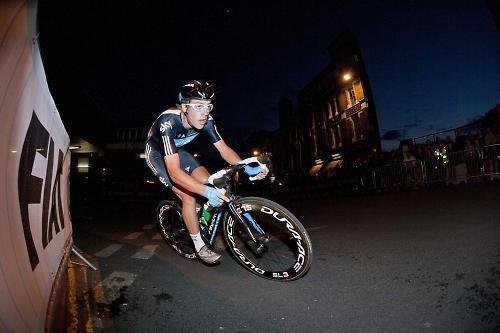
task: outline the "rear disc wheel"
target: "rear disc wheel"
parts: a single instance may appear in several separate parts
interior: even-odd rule
[[[166,200],[159,203],[156,210],[157,223],[161,236],[165,241],[175,252],[184,257],[190,259],[196,259],[196,255],[193,243],[182,219],[182,216],[180,208],[176,202]]]

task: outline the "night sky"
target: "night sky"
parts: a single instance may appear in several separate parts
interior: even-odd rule
[[[282,96],[295,100],[298,92],[329,63],[327,47],[339,32],[349,29],[357,35],[372,87],[382,136],[387,130],[398,130],[403,136],[414,137],[463,125],[483,114],[500,102],[500,48],[499,37],[491,13],[483,1],[271,1],[267,2],[249,1],[205,1],[201,2],[181,1],[177,4],[156,2],[147,5],[140,2],[40,4],[40,44],[50,86],[59,89],[79,89],[88,96],[118,124],[149,125],[160,112],[175,103],[180,85],[194,78],[208,79],[216,82],[219,90],[214,116],[221,125],[222,130],[231,128],[274,129],[278,127],[277,103]]]

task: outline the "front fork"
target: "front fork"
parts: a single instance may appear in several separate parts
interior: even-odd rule
[[[245,242],[255,255],[259,257],[267,250],[266,246],[263,244],[268,242],[269,238],[251,216],[248,212],[242,212],[241,208],[232,201],[228,205],[231,213],[240,223],[243,227],[245,231],[250,237],[251,239]],[[246,219],[251,223],[253,228],[259,233],[261,234],[257,240],[251,231]]]

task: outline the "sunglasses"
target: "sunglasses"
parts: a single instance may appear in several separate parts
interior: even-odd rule
[[[213,109],[213,104],[186,104],[184,105],[192,107],[193,110],[197,112],[211,112]]]

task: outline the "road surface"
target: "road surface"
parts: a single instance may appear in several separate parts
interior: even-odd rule
[[[96,331],[135,332],[437,332],[500,332],[500,185],[495,183],[440,188],[408,192],[355,195],[346,197],[280,201],[303,221],[312,239],[314,251],[314,261],[308,274],[300,280],[286,283],[265,280],[247,272],[222,249],[225,259],[218,267],[211,267],[181,258],[162,241],[154,225],[155,201],[129,202],[123,201],[103,202],[85,207],[73,216],[75,243],[100,270],[87,276],[88,290],[80,290],[76,296],[78,309],[86,308]],[[74,266],[77,272],[86,268]]]

